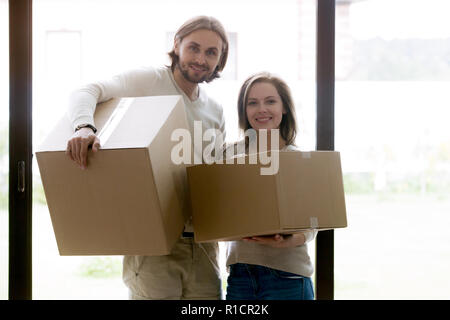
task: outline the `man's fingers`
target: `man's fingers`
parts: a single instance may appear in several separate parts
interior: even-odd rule
[[[88,144],[81,144],[80,151],[80,156],[81,166],[83,170],[86,167],[87,163],[87,154]]]
[[[72,156],[71,150],[71,146],[70,141],[68,141],[65,153],[66,153],[67,156],[72,160],[74,160]]]
[[[89,146],[93,143],[93,140],[95,143],[95,137],[89,137],[89,139],[83,139],[81,145],[81,149],[80,154],[82,162],[82,166],[84,169],[87,165],[87,159]]]
[[[95,138],[92,148],[93,151],[96,152],[99,150],[100,146],[100,142],[98,138]]]
[[[100,141],[97,136],[93,134],[88,132],[90,130],[85,130],[81,129],[80,131],[76,132],[68,142],[66,150],[66,154],[74,161],[83,169],[87,168],[88,160],[88,150],[91,145],[94,152],[98,151],[100,147]]]
[[[74,162],[77,162],[76,155],[76,147],[74,142],[72,141],[70,144],[70,153],[71,157]]]
[[[80,156],[81,150],[81,143],[80,145],[79,141],[75,141],[74,144],[75,148],[74,152],[76,161],[79,166],[81,167],[81,154]]]

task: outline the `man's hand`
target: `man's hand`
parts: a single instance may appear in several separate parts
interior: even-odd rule
[[[76,131],[68,142],[66,152],[67,155],[80,166],[81,169],[85,169],[87,165],[87,157],[88,149],[91,145],[93,151],[97,152],[100,147],[100,141],[91,128],[81,128],[80,130]]]
[[[289,235],[282,235],[278,234],[267,236],[262,236],[248,237],[242,239],[248,242],[252,242],[277,248],[286,248],[299,246],[304,244],[306,240],[305,234],[301,233]]]

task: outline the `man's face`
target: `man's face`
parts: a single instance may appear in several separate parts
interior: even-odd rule
[[[175,53],[179,56],[178,67],[186,80],[195,83],[201,83],[210,77],[216,68],[220,60],[223,45],[222,40],[218,34],[212,31],[204,29],[200,29],[193,32],[183,38],[181,42],[175,42]]]

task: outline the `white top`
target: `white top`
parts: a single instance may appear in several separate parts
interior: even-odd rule
[[[198,98],[193,101],[183,92],[174,80],[170,67],[162,67],[158,68],[148,67],[129,71],[115,76],[111,79],[88,84],[73,92],[70,97],[69,103],[68,116],[74,128],[78,125],[88,123],[95,126],[94,119],[94,113],[97,104],[114,98],[121,97],[157,96],[164,95],[181,95],[184,100],[186,115],[191,134],[192,140],[194,140],[194,121],[202,121],[202,133],[204,134],[207,129],[218,129],[223,135],[223,141],[225,141],[225,124],[222,106],[206,95],[199,85],[199,91]],[[189,232],[193,230],[190,220],[186,224],[185,230]],[[212,142],[210,141],[203,141],[203,149]]]
[[[274,248],[269,246],[251,242],[239,241],[233,241],[227,242],[227,269],[231,264],[242,263],[264,266],[274,269],[292,273],[307,277],[311,277],[313,273],[313,265],[308,253],[307,243],[313,240],[317,234],[317,230],[305,231],[306,243],[303,245],[291,248]],[[284,151],[299,151],[294,146],[290,145],[281,149]]]

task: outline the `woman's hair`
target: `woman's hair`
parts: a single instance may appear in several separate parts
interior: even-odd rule
[[[273,85],[276,89],[282,101],[284,112],[280,126],[280,135],[287,145],[296,144],[294,143],[297,132],[297,126],[295,108],[289,87],[282,79],[268,72],[261,72],[248,77],[241,87],[238,98],[238,104],[237,106],[238,110],[239,128],[244,132],[251,127],[247,117],[246,109],[249,91],[255,83],[265,82]]]
[[[206,82],[210,82],[216,78],[220,77],[219,73],[224,69],[227,60],[229,47],[228,38],[224,28],[220,22],[216,18],[212,17],[204,16],[199,16],[191,18],[187,21],[179,28],[175,34],[174,39],[174,45],[176,41],[182,42],[183,38],[197,30],[204,29],[212,31],[216,33],[221,37],[223,44],[219,62],[216,68],[210,77],[206,78]],[[174,71],[179,59],[173,48],[168,54],[172,61],[171,66],[172,73]]]

